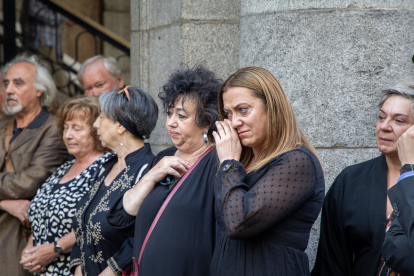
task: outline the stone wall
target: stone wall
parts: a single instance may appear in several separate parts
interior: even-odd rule
[[[414,68],[411,59],[414,47],[412,32],[414,25],[414,1],[394,0],[390,1],[374,0],[357,1],[341,0],[318,1],[314,0],[211,0],[207,1],[175,0],[131,0],[132,28],[132,83],[147,89],[155,98],[169,74],[183,62],[192,65],[201,61],[225,79],[238,68],[250,65],[262,66],[272,72],[280,82],[293,106],[303,130],[317,150],[325,172],[327,190],[337,174],[345,167],[379,155],[375,142],[376,107],[383,88],[402,78],[413,76]],[[151,141],[156,152],[171,144],[165,129],[165,120],[162,113]],[[319,233],[319,219],[312,230],[311,237],[307,251],[313,268]]]
[[[130,12],[131,5],[130,0],[119,0],[115,1],[111,0],[103,0],[103,25],[110,30],[114,32],[126,40],[130,41],[131,33],[131,10]],[[124,53],[108,43],[103,43],[103,55],[108,56],[112,56],[117,58],[118,62],[124,78],[126,84],[130,84],[130,77],[131,71],[130,69],[131,61],[130,57],[126,56]]]
[[[324,168],[326,180],[326,190],[330,187],[336,175],[346,166],[366,160],[378,155],[375,143],[376,106],[380,99],[381,89],[399,79],[414,75],[414,68],[411,60],[414,50],[414,41],[412,37],[412,30],[414,26],[414,1],[336,1],[242,0],[240,27],[240,67],[251,65],[261,66],[271,71],[279,80],[293,106],[304,132],[317,149]],[[307,252],[313,267],[319,233],[319,220],[313,229]]]
[[[195,0],[191,1],[183,0],[131,0],[131,83],[140,86],[149,92],[159,103],[158,94],[161,87],[166,81],[169,75],[183,63],[191,67],[197,64],[202,64],[217,73],[221,78],[225,78],[237,69],[239,64],[239,26],[240,4],[232,0],[223,0],[219,1],[209,0]],[[172,145],[170,139],[165,129],[165,115],[162,111],[160,104],[160,114],[157,126],[150,140],[154,153]]]

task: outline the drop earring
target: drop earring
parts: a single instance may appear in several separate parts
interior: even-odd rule
[[[122,135],[121,138],[119,142],[119,145],[121,146],[125,145],[124,144],[122,140]]]

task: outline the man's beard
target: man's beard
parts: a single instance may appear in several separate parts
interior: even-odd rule
[[[7,95],[5,103],[1,108],[3,112],[6,116],[10,116],[14,115],[22,110],[23,107],[22,106],[20,102],[19,98],[13,95]],[[17,102],[17,106],[13,106],[8,104],[8,101],[9,99],[14,100]]]

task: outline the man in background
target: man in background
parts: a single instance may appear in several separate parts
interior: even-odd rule
[[[78,79],[81,86],[85,90],[85,95],[92,96],[98,96],[108,91],[116,89],[122,89],[125,85],[121,70],[119,69],[118,64],[115,58],[111,57],[105,57],[101,55],[98,55],[93,57],[86,60],[82,65],[78,73]]]

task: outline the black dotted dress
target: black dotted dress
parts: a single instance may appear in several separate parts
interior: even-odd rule
[[[227,160],[222,163],[216,179],[214,188],[216,201],[215,206],[216,218],[221,230],[217,240],[212,262],[212,275],[262,276],[271,275],[310,275],[308,258],[305,252],[308,242],[311,228],[318,216],[323,202],[325,185],[321,166],[315,155],[305,148],[300,148],[280,155],[259,170],[248,174],[242,164],[234,160]]]

